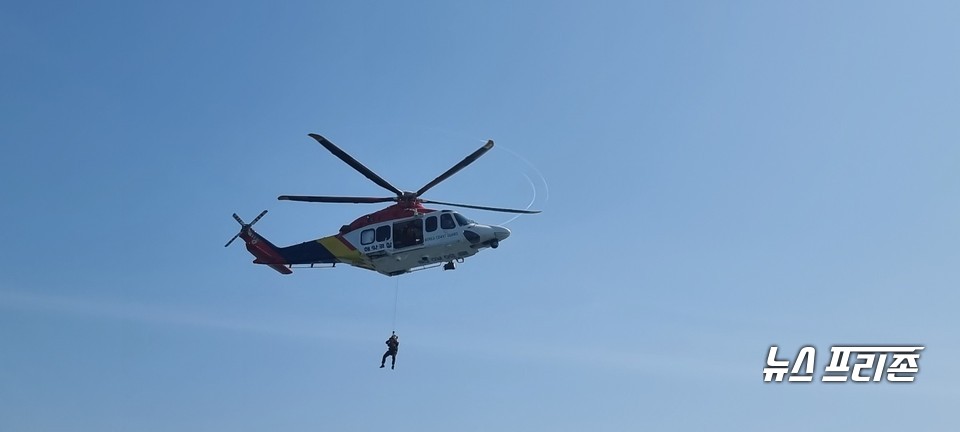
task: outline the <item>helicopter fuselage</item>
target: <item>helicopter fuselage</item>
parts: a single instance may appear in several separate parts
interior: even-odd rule
[[[338,234],[286,247],[277,247],[261,236],[248,226],[238,235],[245,241],[248,250],[256,257],[254,263],[267,265],[284,274],[289,274],[294,265],[312,267],[318,264],[336,264],[341,263],[374,271],[391,276],[438,264],[459,262],[478,253],[483,248],[498,248],[499,242],[509,237],[510,231],[504,227],[479,224],[451,210],[439,211],[416,207],[412,216],[396,218],[397,212],[410,209],[397,205],[365,216],[342,228]]]
[[[445,210],[426,213],[418,213],[411,217],[386,221],[369,225],[340,234],[343,240],[355,248],[362,262],[349,264],[370,269],[386,275],[395,275],[404,273],[417,268],[445,262],[460,261],[477,253],[484,248],[491,247],[495,248],[510,235],[510,231],[503,227],[478,224],[453,211]]]

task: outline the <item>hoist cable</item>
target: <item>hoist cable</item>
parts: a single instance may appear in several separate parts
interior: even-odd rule
[[[396,276],[395,293],[395,298],[394,311],[393,318],[392,329],[395,333],[396,327],[397,313],[398,307],[397,309],[399,294],[399,276]]]

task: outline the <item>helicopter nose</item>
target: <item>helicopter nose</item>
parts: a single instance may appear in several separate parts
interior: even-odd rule
[[[494,233],[495,238],[499,241],[503,240],[510,236],[511,232],[510,230],[504,227],[498,226],[492,226]]]

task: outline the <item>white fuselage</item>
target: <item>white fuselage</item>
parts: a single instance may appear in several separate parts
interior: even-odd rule
[[[417,268],[445,262],[458,261],[476,254],[482,248],[498,246],[499,242],[510,235],[510,231],[502,227],[478,224],[452,211],[447,210],[415,215],[411,217],[372,224],[344,234],[343,238],[356,247],[367,263],[377,272],[388,275],[401,274]]]

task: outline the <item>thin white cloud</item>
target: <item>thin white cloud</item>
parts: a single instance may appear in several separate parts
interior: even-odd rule
[[[416,340],[404,341],[408,347],[415,347],[419,350],[433,350],[457,356],[467,354],[475,358],[487,358],[495,361],[533,363],[539,363],[548,358],[552,363],[577,368],[652,376],[675,376],[690,379],[708,379],[741,380],[743,375],[734,371],[744,365],[732,365],[708,359],[688,357],[681,358],[659,352],[653,346],[634,346],[619,348],[580,344],[563,345],[552,342],[476,336],[466,339],[443,328],[409,327],[406,333],[418,335]],[[314,340],[318,339],[357,343],[368,343],[370,334],[377,334],[381,330],[360,322],[339,323],[292,317],[273,317],[256,319],[225,316],[224,312],[176,310],[166,306],[150,305],[99,298],[87,298],[16,291],[0,291],[0,308],[73,315],[86,318],[119,320],[151,324],[179,326],[223,331],[252,333],[267,336]]]
[[[236,318],[219,315],[212,315],[207,311],[196,311],[176,310],[169,307],[149,305],[105,299],[84,298],[13,291],[0,291],[0,308],[27,310],[41,312],[50,312],[102,319],[109,319],[178,326],[195,327],[217,330],[255,333],[259,334],[297,338],[352,340],[346,333],[347,325],[332,330],[328,325],[321,329],[314,322],[289,320],[262,320]]]

